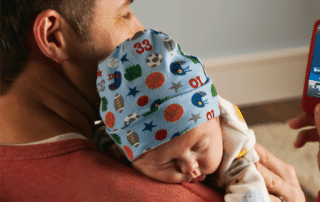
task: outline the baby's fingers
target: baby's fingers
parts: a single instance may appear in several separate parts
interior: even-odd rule
[[[318,132],[316,128],[313,129],[303,130],[299,132],[299,133],[294,143],[294,145],[296,148],[300,148],[304,146],[306,142],[314,142],[319,141],[319,137]]]

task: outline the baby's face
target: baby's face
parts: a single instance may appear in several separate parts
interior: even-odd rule
[[[140,157],[132,162],[132,166],[139,171],[147,176],[160,181],[170,183],[198,182],[204,180],[206,175],[210,174],[216,171],[221,161],[223,152],[223,144],[219,118],[217,117],[198,126],[160,146],[144,154]]]

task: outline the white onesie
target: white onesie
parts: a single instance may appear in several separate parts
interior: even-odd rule
[[[253,130],[249,129],[246,124],[240,111],[237,106],[218,96],[219,104],[221,113],[220,116],[221,127],[223,139],[223,159],[218,169],[210,178],[212,186],[213,185],[226,190],[225,199],[226,202],[269,202],[270,200],[269,196],[263,177],[257,170],[254,163],[258,161],[259,157],[253,147],[256,142],[255,136]]]

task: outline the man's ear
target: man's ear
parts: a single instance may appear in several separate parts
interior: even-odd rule
[[[58,63],[61,63],[68,59],[68,55],[66,51],[66,38],[63,31],[65,21],[59,13],[54,10],[49,9],[44,11],[38,15],[34,23],[33,29],[33,33],[37,44],[43,54],[52,59]]]

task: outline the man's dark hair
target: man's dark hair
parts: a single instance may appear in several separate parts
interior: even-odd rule
[[[4,95],[4,91],[8,89],[10,85],[14,80],[23,70],[23,68],[26,64],[28,57],[28,50],[26,38],[28,30],[32,31],[32,25],[37,16],[43,11],[50,9],[56,10],[74,29],[82,38],[84,40],[89,40],[89,35],[88,31],[92,16],[95,4],[95,0],[1,0],[1,5],[0,9],[1,17],[1,53],[0,51],[1,59],[1,81],[0,92]]]

